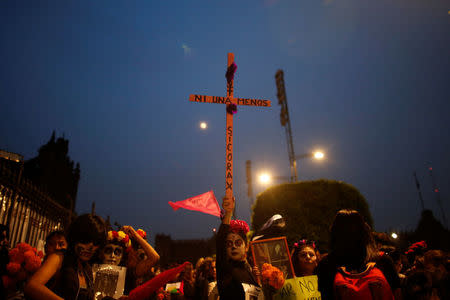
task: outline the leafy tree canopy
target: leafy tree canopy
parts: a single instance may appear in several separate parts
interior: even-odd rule
[[[306,181],[295,183],[287,183],[271,187],[258,195],[252,209],[252,230],[258,230],[272,216],[277,213],[282,215],[286,222],[286,236],[290,246],[300,238],[304,238],[315,241],[321,251],[327,250],[329,239],[329,228],[337,211],[341,209],[353,209],[359,211],[364,217],[367,223],[373,227],[373,220],[366,200],[356,188],[349,184],[339,181],[322,179],[313,181]]]

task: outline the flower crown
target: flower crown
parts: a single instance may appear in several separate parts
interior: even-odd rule
[[[411,245],[405,253],[406,255],[408,254],[417,252],[421,250],[425,250],[427,247],[427,245],[425,241],[419,241],[421,242],[417,242]]]
[[[245,221],[241,220],[231,220],[230,223],[230,232],[236,233],[242,232],[245,234],[247,234],[249,230],[249,226],[248,225]]]
[[[139,228],[136,232],[144,239],[146,239],[147,235],[147,234],[144,230],[140,229]]]
[[[309,241],[305,239],[301,239],[303,240],[299,240],[298,242],[294,243],[294,247],[297,249],[299,249],[301,247],[306,246],[310,246],[314,249],[316,249],[316,246],[314,241]]]
[[[121,231],[116,231],[112,230],[114,231],[109,231],[107,236],[107,240],[111,242],[116,241],[120,243],[126,248],[130,247],[131,245],[131,241],[129,237],[125,232]]]

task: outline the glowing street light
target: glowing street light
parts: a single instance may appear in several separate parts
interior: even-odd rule
[[[391,235],[391,236],[393,239],[397,239],[398,237],[398,236],[394,231]]]
[[[298,160],[306,158],[313,158],[317,160],[321,160],[325,158],[325,154],[321,151],[315,151],[313,152],[307,153],[299,155],[296,155],[296,159]]]
[[[200,128],[203,130],[207,129],[208,126],[206,122],[200,122]]]
[[[259,179],[260,183],[265,184],[269,184],[271,182],[271,178],[270,174],[266,173],[263,173],[259,175]]]
[[[313,153],[313,157],[318,160],[322,160],[324,157],[324,153],[320,151],[317,151]]]

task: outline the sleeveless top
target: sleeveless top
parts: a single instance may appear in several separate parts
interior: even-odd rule
[[[63,264],[55,281],[54,288],[51,290],[58,295],[66,300],[94,300],[93,279],[93,275],[91,267],[88,263],[83,263],[81,269],[78,266],[77,258],[71,253],[65,253],[64,256]],[[79,280],[78,273],[84,276],[86,283],[86,288],[79,287]]]

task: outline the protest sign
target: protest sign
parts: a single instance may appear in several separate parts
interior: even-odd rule
[[[273,296],[273,300],[321,300],[321,295],[318,289],[318,280],[316,275],[310,275],[312,276],[296,277],[290,279],[286,279],[285,283],[281,289],[276,292]]]

